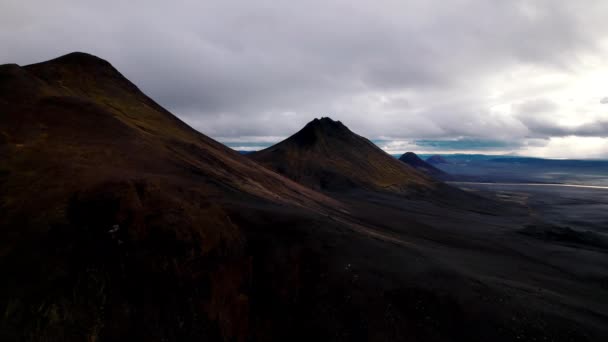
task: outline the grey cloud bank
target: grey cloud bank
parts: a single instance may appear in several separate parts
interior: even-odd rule
[[[247,1],[182,1],[173,3],[156,1],[107,2],[79,1],[7,1],[0,5],[0,63],[28,64],[74,51],[86,51],[107,59],[157,101],[206,134],[228,140],[288,136],[314,117],[329,115],[346,123],[352,130],[374,139],[397,141],[470,139],[509,142],[507,152],[561,157],[608,156],[608,117],[603,82],[608,76],[606,57],[608,53],[608,4],[604,1],[433,1],[309,1],[305,2]],[[577,145],[564,150],[565,143]]]

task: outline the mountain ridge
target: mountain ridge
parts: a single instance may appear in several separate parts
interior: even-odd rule
[[[0,269],[12,277],[0,286],[0,310],[7,313],[0,320],[0,335],[9,339],[21,339],[26,334],[48,340],[77,340],[69,332],[84,331],[93,339],[99,338],[99,322],[105,322],[105,339],[159,339],[168,333],[179,334],[175,317],[183,317],[194,335],[203,339],[222,335],[227,339],[244,339],[247,317],[238,312],[249,312],[250,301],[243,291],[252,279],[263,284],[262,273],[252,271],[252,254],[264,264],[267,257],[256,241],[265,241],[257,226],[282,231],[284,236],[295,234],[316,219],[331,227],[325,216],[343,209],[341,203],[268,170],[236,152],[191,128],[140,91],[105,61],[82,54],[71,54],[51,61],[22,67],[14,64],[0,66],[0,206]],[[157,325],[146,321],[150,315],[157,315]],[[284,230],[281,219],[294,221]],[[282,261],[268,261],[269,265],[282,267]],[[51,315],[58,310],[63,313],[60,320]],[[114,314],[104,318],[104,307]],[[296,252],[293,261],[305,260]],[[273,220],[266,218],[265,212],[273,212]]]
[[[135,144],[125,144],[157,149],[160,158],[178,158],[177,163],[184,163],[190,167],[198,168],[206,174],[219,176],[217,168],[207,167],[199,162],[182,155],[198,150],[206,154],[206,162],[218,163],[229,168],[247,168],[258,172],[270,181],[276,177],[223,145],[193,129],[145,95],[105,60],[83,53],[72,53],[52,60],[23,67],[11,66],[11,69],[19,68],[18,73],[25,75],[28,80],[37,84],[33,87],[40,92],[27,95],[36,99],[34,106],[41,106],[46,109],[38,115],[31,113],[31,105],[21,106],[8,106],[8,110],[22,111],[25,106],[25,118],[34,121],[46,121],[37,125],[46,128],[46,132],[38,130],[39,137],[48,138],[51,129],[55,127],[63,129],[72,123],[77,124],[84,118],[73,113],[74,109],[84,106],[89,109],[82,114],[96,113],[95,118],[104,118],[99,123],[104,122],[113,127],[116,139],[131,139]],[[90,138],[106,132],[98,132],[104,128],[92,125],[88,130],[89,137],[72,133],[62,132],[56,136],[83,140],[85,148],[96,148]],[[7,140],[21,140],[22,145],[36,144],[36,137],[18,139],[19,133],[27,133],[24,131],[3,129]],[[5,115],[5,128],[14,128],[9,115]],[[93,77],[90,73],[81,71],[81,67],[92,68],[97,72]],[[63,116],[45,114],[45,112],[65,112]],[[301,187],[294,183],[289,183],[298,188],[301,193]],[[18,126],[34,123],[22,122]],[[228,160],[219,162],[228,155]],[[30,130],[26,132],[31,135],[34,131]],[[231,173],[240,174],[234,169]],[[116,163],[121,158],[111,161]],[[256,181],[260,185],[264,181]],[[138,155],[134,154],[136,160]]]

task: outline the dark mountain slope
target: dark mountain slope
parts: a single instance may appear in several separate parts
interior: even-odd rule
[[[11,275],[0,286],[0,339],[66,340],[134,338],[139,339],[164,338],[178,332],[178,324],[190,324],[193,338],[222,336],[226,339],[241,339],[246,332],[249,303],[243,289],[252,278],[251,258],[257,247],[245,243],[257,218],[235,223],[241,212],[253,205],[275,213],[276,217],[292,212],[298,221],[290,225],[294,231],[330,211],[342,210],[340,203],[272,172],[192,129],[150,99],[104,60],[82,53],[74,53],[48,62],[22,67],[15,65],[0,65],[0,262],[0,271]],[[266,222],[263,226],[273,230],[273,224]]]
[[[227,188],[274,200],[305,205],[329,200],[296,184],[267,171],[230,149],[195,131],[143,94],[108,63],[96,57],[80,53],[74,53],[51,61],[20,68],[16,66],[1,67],[11,75],[1,79],[0,87],[7,87],[20,94],[2,93],[3,115],[0,120],[4,143],[3,150],[9,159],[32,160],[48,156],[50,160],[41,160],[41,167],[46,162],[55,164],[49,172],[68,172],[83,171],[68,181],[78,183],[83,178],[105,177],[113,173],[122,176],[129,173],[189,176],[198,181],[212,179],[216,188]],[[28,174],[12,173],[13,177],[28,182],[40,176],[49,178],[49,174],[38,175],[35,168]],[[4,166],[7,173],[14,165],[7,159]],[[14,97],[28,99],[26,103],[15,103]]]
[[[73,54],[28,67],[0,66],[0,267],[0,341],[501,341],[527,340],[580,341],[605,341],[608,294],[605,290],[605,254],[555,245],[519,233],[528,216],[515,213],[508,207],[491,215],[401,195],[411,186],[396,174],[387,191],[373,191],[338,202],[271,171],[193,130],[151,100],[103,60],[86,54]],[[388,170],[406,170],[422,189],[435,182],[397,161],[389,163],[374,151],[370,161],[386,164]],[[382,179],[356,177],[359,166],[347,165],[356,169],[347,178],[365,182],[372,189],[384,189]],[[361,144],[360,151],[372,151],[361,138],[344,145]],[[381,172],[374,166],[365,165],[364,172]],[[344,172],[344,161],[338,162],[335,171]]]
[[[411,152],[406,152],[398,159],[401,161],[412,167],[433,177],[439,178],[443,178],[447,176],[447,173],[444,172],[430,164],[419,158],[415,153]]]
[[[297,133],[285,140],[264,150],[252,153],[247,156],[276,171],[300,183],[315,189],[335,191],[360,188],[379,191],[385,191],[404,194],[431,191],[439,185],[431,178],[400,162],[383,151],[368,140],[352,132],[339,121],[334,121],[329,118],[314,119]]]

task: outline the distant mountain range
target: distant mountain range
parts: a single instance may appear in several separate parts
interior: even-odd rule
[[[434,164],[434,166],[449,174],[451,180],[487,182],[506,182],[511,183],[515,182],[532,183],[560,183],[608,186],[608,161],[600,160],[561,160],[523,157],[507,156],[477,155],[456,154],[441,156],[447,163]]]
[[[449,162],[443,157],[439,155],[435,155],[428,157],[426,160],[427,163],[432,164],[448,164]]]

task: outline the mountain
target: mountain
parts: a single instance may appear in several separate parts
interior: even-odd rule
[[[343,123],[327,118],[315,119],[289,138],[263,150],[247,154],[250,158],[273,170],[313,189],[333,191],[360,189],[383,191],[398,193],[412,193],[432,190],[439,185],[431,178],[400,162],[386,153],[368,140],[352,132]]]
[[[398,159],[401,161],[412,167],[433,177],[444,177],[448,175],[439,169],[419,158],[415,153],[411,152],[406,152]]]
[[[392,158],[339,123],[326,119],[314,121],[277,153],[294,157],[283,173],[308,184],[303,185],[270,170],[194,130],[152,100],[105,60],[84,53],[73,53],[53,60],[28,66],[0,65],[0,274],[0,340],[5,341],[508,341],[520,340],[603,341],[607,334],[608,294],[605,290],[605,244],[587,243],[589,239],[547,239],[541,234],[522,234],[522,229],[532,218],[522,196],[509,203],[453,190],[459,200],[439,201],[451,188]],[[311,184],[323,189],[366,189],[348,194],[310,189]],[[423,192],[427,196],[403,196]]]
[[[14,64],[0,66],[0,258],[0,272],[12,275],[0,284],[0,339],[71,340],[78,338],[121,340],[209,338],[243,340],[250,314],[257,319],[266,319],[273,311],[264,309],[265,316],[251,314],[260,306],[249,302],[245,289],[254,278],[253,267],[284,267],[281,261],[265,263],[264,259],[274,243],[283,248],[281,235],[267,241],[257,237],[280,227],[285,239],[311,220],[322,220],[331,212],[343,210],[340,203],[270,171],[236,152],[194,130],[149,98],[105,60],[83,53],[72,53],[50,61],[21,67]],[[255,298],[280,303],[282,299],[261,295]],[[298,263],[301,256],[294,250],[289,263]],[[190,327],[187,335],[178,335],[183,324]],[[265,241],[261,250],[254,241]],[[290,219],[289,229],[281,229]]]
[[[440,155],[435,155],[428,157],[426,160],[427,163],[432,164],[436,164],[434,165],[441,164],[449,164],[449,163],[445,158]]]
[[[110,178],[144,178],[149,175],[177,176],[199,182],[205,179],[204,186],[221,190],[228,189],[281,202],[287,202],[300,205],[321,202],[328,200],[253,163],[232,150],[192,129],[145,95],[106,61],[83,53],[73,53],[47,62],[21,67],[14,65],[2,66],[0,84],[3,115],[0,119],[3,140],[4,172],[11,174],[11,180],[31,184],[49,179],[65,180],[65,184],[55,184],[58,196],[84,185],[89,185]],[[23,165],[23,160],[38,160],[35,165]],[[37,192],[36,186],[29,186],[28,191]],[[28,167],[28,172],[21,172],[21,168]],[[24,198],[32,193],[23,193]],[[7,209],[13,209],[10,202]]]

